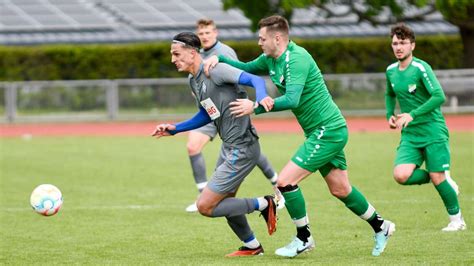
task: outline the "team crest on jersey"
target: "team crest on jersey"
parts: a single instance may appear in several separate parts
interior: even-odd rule
[[[283,75],[281,75],[280,79],[280,83],[281,85],[285,85],[285,80]]]
[[[203,83],[201,88],[201,92],[204,93],[206,93],[207,92],[207,88],[205,83]]]
[[[416,84],[409,84],[408,87],[408,91],[410,94],[414,94],[416,91]]]

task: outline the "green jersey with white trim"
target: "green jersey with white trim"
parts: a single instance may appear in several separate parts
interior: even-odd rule
[[[402,140],[408,140],[415,143],[426,143],[443,140],[447,140],[449,136],[445,121],[440,109],[445,100],[445,95],[434,73],[429,64],[424,61],[414,57],[412,61],[406,69],[400,71],[398,62],[394,63],[387,67],[386,74],[386,94],[385,92],[386,103],[387,119],[394,115],[395,103],[397,98],[402,113],[409,113],[413,119],[402,131]]]
[[[297,105],[291,108],[306,136],[310,135],[314,130],[323,126],[335,128],[341,127],[347,125],[338,107],[334,102],[328,91],[321,72],[312,56],[303,48],[290,41],[284,53],[278,58],[269,57],[263,54],[251,62],[245,63],[231,60],[223,56],[219,56],[219,61],[224,62],[250,73],[267,73],[282,95],[275,99],[274,111],[278,111],[283,110],[286,103],[284,99],[286,93],[287,98],[297,99]]]

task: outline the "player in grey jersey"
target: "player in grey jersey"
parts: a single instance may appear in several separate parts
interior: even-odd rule
[[[258,255],[263,253],[263,248],[250,228],[245,215],[259,210],[266,221],[268,232],[271,236],[276,229],[276,204],[272,196],[267,196],[255,198],[235,198],[239,186],[255,166],[260,153],[260,148],[257,135],[248,115],[237,117],[231,114],[230,103],[238,99],[246,99],[248,94],[236,84],[253,86],[257,93],[257,102],[268,111],[273,107],[273,100],[265,94],[265,80],[224,64],[217,65],[210,73],[210,78],[206,77],[203,70],[203,61],[198,51],[201,45],[199,38],[193,33],[185,32],[174,36],[171,48],[171,59],[179,72],[188,72],[190,86],[199,106],[199,111],[192,119],[176,124],[158,124],[152,135],[158,138],[198,128],[212,121],[216,125],[219,135],[223,142],[221,153],[223,161],[216,168],[210,180],[199,196],[197,203],[198,210],[202,215],[210,217],[225,217],[230,227],[243,243],[242,247],[238,250],[227,255],[228,257]]]
[[[206,164],[202,151],[206,144],[213,140],[217,133],[217,128],[212,122],[199,128],[189,131],[187,145],[187,150],[189,157],[196,186],[200,193],[207,184]],[[200,53],[204,60],[213,55],[223,55],[237,60],[237,55],[233,49],[227,45],[217,40],[218,32],[214,21],[210,19],[199,19],[196,24],[196,32],[201,42],[202,47]],[[271,183],[274,187],[274,190],[277,197],[278,205],[279,209],[284,207],[284,199],[280,192],[276,187],[277,174],[273,168],[265,155],[261,153],[257,161],[257,165],[265,176]],[[197,207],[195,201],[185,209],[188,212],[197,212]],[[220,165],[223,160],[221,151],[217,161],[216,166]]]

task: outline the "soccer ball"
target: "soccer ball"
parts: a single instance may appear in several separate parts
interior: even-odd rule
[[[46,216],[50,216],[56,214],[62,206],[63,200],[61,191],[55,186],[50,184],[42,184],[35,188],[32,193],[30,197],[30,203],[34,211],[42,215]]]

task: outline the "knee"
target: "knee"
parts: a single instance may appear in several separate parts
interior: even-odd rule
[[[444,172],[432,172],[428,175],[430,175],[430,179],[431,179],[433,184],[436,185],[438,185],[443,182],[446,178]]]
[[[325,178],[330,193],[335,197],[340,198],[344,198],[348,196],[352,189],[352,187],[350,183],[348,175],[347,170],[343,170],[335,168],[330,171],[330,172]]]
[[[349,194],[351,191],[351,186],[331,186],[333,187],[329,187],[329,188],[331,195],[332,195],[337,198],[346,198]]]
[[[394,179],[397,183],[402,184],[406,183],[406,182],[411,175],[412,175],[413,171],[411,170],[399,168],[395,168],[393,174]]]
[[[207,217],[211,217],[212,215],[213,208],[207,204],[202,202],[203,201],[199,201],[195,204],[197,204],[197,208],[200,214]]]
[[[195,155],[201,152],[201,146],[197,143],[193,141],[188,141],[186,147],[187,147],[187,151],[189,155]]]

